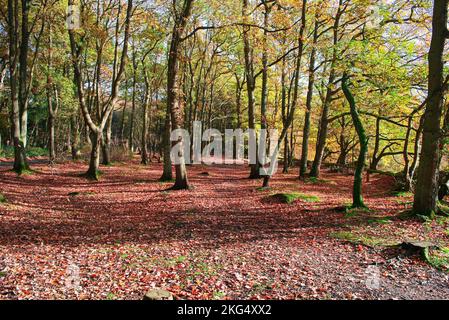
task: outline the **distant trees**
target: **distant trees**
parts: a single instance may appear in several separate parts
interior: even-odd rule
[[[70,42],[71,54],[73,63],[74,81],[76,85],[80,108],[86,125],[90,131],[91,152],[90,156],[89,167],[86,176],[91,179],[98,180],[99,173],[100,153],[100,149],[103,138],[103,131],[108,123],[108,131],[106,135],[105,147],[108,148],[110,137],[109,125],[111,114],[117,102],[119,86],[125,71],[125,67],[127,56],[130,27],[133,10],[133,0],[128,0],[125,21],[124,20],[123,43],[120,55],[118,52],[119,41],[118,36],[118,30],[120,30],[120,14],[116,19],[116,37],[114,55],[112,69],[112,76],[110,80],[111,87],[110,96],[106,98],[101,94],[100,74],[103,63],[103,49],[105,42],[109,38],[105,37],[96,44],[96,60],[95,83],[94,87],[95,93],[95,118],[93,118],[86,102],[86,95],[84,85],[84,68],[85,64],[82,60],[83,54],[86,50],[85,33],[79,34],[79,31],[72,28],[68,30]],[[97,17],[96,27],[101,28],[99,7],[97,5]],[[108,149],[104,153],[106,157],[105,162],[109,162],[108,155]],[[90,9],[82,5],[81,13]],[[75,1],[69,0],[69,6],[73,6]],[[120,12],[121,4],[118,4],[118,12]]]
[[[73,160],[89,157],[88,178],[98,179],[99,162],[105,165],[113,163],[115,157],[127,157],[139,152],[141,164],[149,164],[154,157],[164,162],[161,180],[170,181],[177,176],[173,189],[190,188],[185,161],[187,154],[180,154],[180,163],[172,164],[170,152],[176,141],[169,141],[172,129],[193,129],[193,121],[201,121],[203,129],[250,128],[260,137],[260,129],[279,129],[282,140],[277,149],[284,159],[283,172],[298,163],[300,178],[319,177],[323,166],[333,163],[335,168],[352,167],[356,170],[356,182],[362,184],[361,154],[366,154],[368,170],[388,170],[402,172],[405,190],[416,191],[414,211],[426,214],[437,210],[438,171],[446,165],[446,155],[441,151],[446,142],[449,120],[445,98],[448,82],[444,72],[444,47],[447,36],[447,1],[435,0],[431,48],[428,44],[429,2],[396,0],[382,6],[375,0],[335,0],[327,2],[256,0],[198,2],[191,0],[132,2],[94,0],[80,3],[80,28],[66,30],[66,3],[54,0],[0,0],[0,119],[3,144],[9,141],[14,147],[14,169],[19,173],[28,169],[26,150],[31,147],[47,148],[50,161],[71,153]],[[261,162],[250,165],[250,178],[261,179]],[[351,86],[348,79],[340,86],[345,71],[351,72]],[[358,123],[362,123],[368,145],[364,143]],[[269,185],[270,176],[264,176],[264,186]],[[358,103],[352,107],[351,95]],[[354,122],[355,109],[359,120]]]

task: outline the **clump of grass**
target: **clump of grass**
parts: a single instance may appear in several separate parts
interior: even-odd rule
[[[177,228],[182,228],[186,226],[186,223],[181,221],[174,221],[173,224],[174,227]]]
[[[438,214],[446,216],[449,216],[449,204],[445,202],[441,201],[439,201],[438,204]]]
[[[106,299],[109,300],[115,300],[117,299],[116,295],[110,292],[107,294],[107,295]]]
[[[392,217],[375,217],[370,219],[369,219],[366,221],[370,224],[388,224],[392,222],[392,220],[391,222]]]
[[[393,192],[393,194],[395,197],[409,197],[413,196],[413,193],[408,191],[397,191]]]
[[[28,176],[32,175],[36,173],[36,171],[29,168],[25,168],[18,171],[17,171],[13,169],[11,169],[11,171],[15,172],[19,175],[17,176]]]
[[[225,293],[221,291],[214,291],[213,295],[213,299],[216,300],[221,300],[225,297]]]
[[[316,196],[298,193],[280,193],[270,196],[270,197],[282,203],[290,204],[296,201],[297,200],[301,200],[307,202],[319,202],[320,198]]]
[[[317,184],[324,183],[328,183],[329,181],[322,179],[320,179],[316,177],[309,177],[304,180],[305,183]]]
[[[340,231],[338,232],[334,232],[329,235],[332,237],[341,240],[347,241],[354,244],[361,244],[369,247],[388,246],[396,245],[397,241],[376,237],[365,235],[358,235],[348,231]]]
[[[94,193],[92,192],[86,191],[88,192],[81,192],[77,191],[75,192],[71,192],[67,195],[73,197],[83,195],[94,195]]]
[[[371,212],[371,210],[367,207],[353,207],[352,204],[347,204],[342,207],[341,206],[341,210],[344,214],[346,218],[350,218],[355,216],[361,213]]]
[[[425,257],[428,263],[434,267],[440,270],[443,270],[448,271],[449,269],[449,249],[448,247],[444,247],[436,250],[430,250],[426,247],[425,253]]]
[[[1,192],[0,195],[0,203],[7,203],[7,199]]]

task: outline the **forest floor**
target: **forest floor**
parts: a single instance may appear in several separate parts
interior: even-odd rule
[[[141,167],[137,160],[102,168],[103,174],[99,182],[88,181],[78,176],[86,169],[85,164],[68,162],[51,167],[40,163],[34,165],[35,173],[19,177],[5,167],[0,167],[0,192],[6,198],[0,205],[0,299],[141,299],[150,288],[163,288],[184,299],[449,299],[449,273],[444,270],[448,251],[444,249],[432,259],[437,268],[415,256],[384,246],[397,241],[424,240],[435,242],[444,248],[449,244],[449,219],[442,218],[425,222],[404,216],[403,212],[410,208],[411,195],[393,193],[393,177],[375,174],[364,185],[365,200],[370,210],[345,211],[340,208],[351,202],[352,176],[325,172],[321,180],[298,181],[296,169],[289,174],[276,174],[269,190],[258,189],[262,181],[247,180],[248,168],[244,166],[193,166],[188,168],[190,180],[195,189],[188,191],[165,191],[172,184],[157,182],[163,168],[159,163]],[[281,192],[298,192],[300,198],[289,205],[269,196]]]

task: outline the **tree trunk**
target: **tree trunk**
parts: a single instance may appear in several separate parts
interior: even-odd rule
[[[54,116],[51,114],[49,114],[48,119],[49,140],[48,142],[49,156],[49,160],[51,163],[55,161],[56,157],[55,142],[55,131]]]
[[[365,132],[363,125],[360,119],[359,114],[357,110],[355,100],[348,86],[348,77],[345,73],[342,80],[342,88],[345,96],[349,103],[350,107],[351,116],[353,120],[354,126],[358,135],[360,144],[360,150],[357,162],[357,164],[354,176],[353,193],[353,201],[352,208],[366,207],[363,201],[362,191],[363,179],[363,173],[365,165],[366,157],[368,150],[368,139]]]
[[[75,115],[74,117],[73,115],[71,118],[71,130],[72,134],[71,143],[71,150],[72,160],[77,160],[79,151],[79,149],[78,151],[80,139],[78,126]]]
[[[76,86],[79,104],[86,126],[90,130],[91,136],[91,157],[88,171],[86,177],[98,180],[99,157],[100,153],[101,141],[104,129],[108,121],[112,119],[112,114],[114,106],[116,105],[121,79],[125,71],[126,58],[127,56],[131,19],[133,12],[133,0],[128,0],[128,4],[124,29],[123,42],[123,46],[120,59],[120,63],[118,65],[118,55],[114,60],[111,94],[109,103],[99,115],[99,125],[95,124],[90,114],[90,111],[86,102],[86,98],[84,86],[83,75],[80,60],[80,47],[76,40],[76,33],[71,29],[68,30],[70,43],[70,47],[74,76],[74,82]],[[74,4],[74,0],[69,0],[68,3],[69,6]],[[118,40],[116,43],[116,51],[118,44]]]
[[[164,129],[162,142],[163,152],[163,172],[160,181],[169,181],[173,180],[173,176],[171,158],[170,159],[171,141],[170,143],[171,123],[169,106],[168,105],[166,111]]]
[[[148,157],[148,109],[150,104],[151,98],[150,85],[148,77],[146,73],[146,70],[144,70],[145,75],[145,79],[146,89],[144,102],[143,109],[143,117],[141,143],[141,164],[146,165],[148,165],[149,160]]]
[[[14,160],[13,169],[16,173],[20,174],[29,169],[25,151],[26,143],[26,125],[27,115],[25,94],[27,81],[27,69],[28,39],[29,35],[28,30],[28,6],[25,1],[22,1],[22,38],[19,46],[19,7],[18,0],[8,0],[8,19],[9,61],[9,76],[10,82],[11,108],[11,112],[14,152]],[[19,68],[19,60],[20,62],[20,71]],[[16,51],[19,47],[19,52]]]
[[[106,127],[106,131],[104,136],[101,142],[102,152],[102,164],[105,165],[110,165],[112,160],[111,159],[111,150],[112,130],[112,123],[113,111],[112,111],[109,116],[107,120]]]
[[[88,171],[85,174],[88,179],[97,180],[99,180],[99,176],[100,174],[99,170],[100,158],[100,148],[101,144],[102,136],[101,132],[91,131],[90,137],[92,145],[91,150],[89,165]]]
[[[321,165],[323,160],[327,137],[328,129],[328,115],[330,106],[334,93],[333,88],[335,80],[335,66],[337,59],[337,45],[339,41],[339,28],[342,11],[342,0],[339,0],[339,3],[333,27],[333,50],[331,63],[329,77],[327,85],[326,95],[323,103],[323,107],[320,122],[316,147],[316,151],[310,175],[318,178],[320,174]]]
[[[375,142],[374,149],[372,157],[370,166],[370,170],[376,171],[380,160],[380,156],[379,158],[378,155],[380,147],[380,128],[381,120],[378,116],[378,118],[376,118],[376,127]]]
[[[244,26],[243,36],[244,48],[245,71],[246,75],[247,82],[248,110],[248,128],[254,130],[255,130],[255,101],[254,92],[256,87],[256,83],[254,75],[253,52],[251,46],[250,37],[249,39],[250,27],[248,26]],[[256,142],[256,159],[252,159],[253,164],[250,164],[250,179],[260,179],[260,166],[257,155],[258,153],[257,146]],[[247,22],[248,18],[248,0],[243,0],[243,9],[242,13],[243,17],[243,20]]]
[[[128,144],[129,146],[129,150],[134,153],[134,122],[136,106],[137,77],[137,66],[135,60],[135,53],[133,53],[133,82],[132,105],[131,113],[129,123],[129,140]]]
[[[52,68],[52,60],[53,56],[52,51],[52,27],[50,23],[49,28],[49,42],[48,46],[49,50],[48,63],[47,88],[48,120],[48,125],[49,135],[48,139],[49,159],[50,163],[54,162],[56,157],[55,142],[55,118],[56,112],[53,107],[52,92],[54,92],[53,85],[50,73]]]
[[[292,126],[292,132],[294,127],[292,125],[297,104],[299,92],[299,76],[304,46],[304,35],[306,24],[307,0],[302,0],[301,21],[301,25],[299,33],[298,42],[298,51],[296,59],[296,63],[294,85],[294,89],[293,98],[286,121],[276,146],[274,152],[271,156],[271,162],[276,161],[279,153],[280,146],[284,140],[288,132],[289,127]],[[275,173],[273,171],[270,175],[265,175],[264,177],[263,186],[268,188],[271,175]]]
[[[309,69],[309,73],[308,88],[306,100],[306,109],[304,126],[303,133],[302,147],[300,165],[300,178],[305,177],[307,171],[308,153],[309,143],[310,129],[311,115],[313,92],[314,88],[315,74],[316,44],[318,37],[318,27],[319,25],[317,16],[315,16],[315,22],[313,38],[313,47],[310,56]]]
[[[167,102],[171,117],[172,130],[182,129],[183,109],[183,102],[182,104],[179,83],[179,57],[181,49],[182,39],[188,20],[191,14],[193,0],[185,0],[182,13],[175,22],[172,33],[167,70]],[[185,160],[182,146],[179,153],[179,163],[175,164],[175,171],[176,177],[174,186],[170,189],[177,190],[189,189],[189,184],[188,180]],[[181,145],[186,141],[180,141]]]
[[[417,214],[432,216],[437,210],[438,183],[441,135],[441,130],[440,126],[442,114],[444,94],[443,91],[443,69],[444,65],[443,56],[447,34],[448,0],[434,0],[432,31],[432,37],[430,49],[428,57],[429,65],[428,92],[428,101],[424,117],[422,151],[418,172],[418,176],[414,200],[413,212]]]

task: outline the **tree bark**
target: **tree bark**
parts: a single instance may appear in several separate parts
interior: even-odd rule
[[[146,87],[144,103],[143,108],[143,116],[141,144],[141,163],[147,166],[149,161],[148,156],[148,109],[150,105],[151,99],[151,92],[150,83],[145,68],[144,69],[145,87]]]
[[[28,27],[28,6],[26,1],[22,0],[22,37],[19,44],[19,4],[18,0],[8,0],[8,21],[9,59],[9,77],[10,81],[11,111],[12,126],[14,150],[14,160],[13,169],[16,173],[20,174],[29,169],[25,151],[26,145],[26,131],[27,119],[26,100],[24,96],[27,80],[28,38],[29,38]]]
[[[308,154],[309,143],[310,129],[311,118],[312,102],[314,86],[315,78],[315,70],[316,48],[315,46],[317,42],[318,36],[318,28],[319,24],[317,15],[315,17],[315,23],[313,35],[313,47],[310,56],[309,67],[309,71],[308,88],[306,100],[306,109],[304,126],[303,131],[303,135],[301,155],[300,166],[300,178],[304,178],[306,174],[307,170]]]
[[[243,28],[244,55],[247,90],[248,104],[248,128],[254,130],[255,130],[255,99],[254,94],[256,86],[256,80],[254,75],[253,52],[251,47],[250,34],[250,27],[246,25]],[[260,166],[257,155],[258,153],[256,146],[256,159],[252,159],[254,163],[250,164],[250,179],[260,179]],[[243,0],[243,5],[242,14],[244,22],[248,22],[248,7],[249,3],[248,0]]]
[[[170,110],[172,130],[182,129],[183,110],[184,108],[181,98],[179,83],[179,57],[181,52],[182,38],[189,18],[191,14],[192,7],[194,0],[184,0],[181,14],[179,16],[176,20],[173,29],[169,52],[167,72],[167,105]],[[175,183],[171,190],[181,190],[190,188],[188,180],[183,148],[180,148],[179,157],[179,163],[175,165]],[[180,143],[186,143],[181,141]]]
[[[365,166],[366,157],[368,150],[368,140],[356,106],[355,100],[349,88],[348,83],[348,77],[345,73],[342,80],[342,89],[346,98],[349,102],[351,115],[359,140],[360,144],[360,150],[357,162],[357,164],[354,176],[353,193],[353,201],[352,208],[357,208],[366,207],[364,203],[362,193],[363,177],[363,173]]]
[[[57,112],[57,108],[53,108],[53,101],[52,96],[56,91],[52,82],[51,74],[53,57],[52,50],[52,27],[50,23],[49,28],[49,42],[48,46],[49,52],[48,61],[47,90],[47,96],[48,118],[48,125],[49,135],[48,139],[49,159],[50,163],[54,162],[56,158],[55,137],[55,120]]]
[[[106,122],[105,133],[103,139],[101,140],[102,156],[102,164],[105,165],[110,165],[112,160],[111,157],[111,151],[112,131],[112,122],[113,112],[112,110]]]
[[[79,130],[77,120],[75,115],[74,114],[71,118],[71,132],[72,136],[71,141],[71,150],[72,160],[77,160],[78,158],[80,137],[79,136]]]
[[[437,212],[437,200],[439,183],[439,165],[441,142],[441,129],[440,125],[441,121],[444,95],[443,90],[443,69],[444,65],[443,56],[446,38],[448,34],[447,28],[448,12],[448,0],[434,0],[432,30],[432,37],[430,49],[428,57],[429,68],[428,87],[428,101],[424,116],[422,149],[415,194],[414,198],[413,213],[430,216]]]
[[[319,177],[325,149],[327,137],[328,129],[328,115],[330,106],[332,99],[334,93],[333,88],[335,80],[335,66],[337,59],[337,45],[339,41],[339,30],[340,21],[342,13],[342,0],[339,0],[339,3],[333,27],[333,50],[331,62],[330,70],[325,98],[323,103],[323,107],[321,115],[317,141],[316,147],[316,151],[310,175],[313,177]]]
[[[163,137],[162,141],[163,155],[163,171],[160,181],[169,181],[173,180],[173,173],[171,160],[170,156],[171,144],[170,140],[171,126],[170,107],[171,106],[167,105],[165,117]]]
[[[301,21],[301,25],[298,38],[298,50],[296,59],[293,100],[292,99],[291,103],[286,121],[278,141],[274,152],[271,156],[271,161],[277,161],[280,146],[284,140],[288,132],[289,127],[292,126],[295,112],[297,104],[299,93],[299,75],[301,67],[302,58],[304,46],[304,34],[306,26],[307,0],[302,0]],[[263,187],[268,187],[270,181],[271,175],[265,175],[263,181]]]
[[[92,145],[91,147],[91,151],[89,164],[89,168],[85,176],[89,179],[95,180],[99,180],[100,170],[99,172],[100,156],[100,148],[102,139],[102,135],[101,132],[91,131],[90,137]]]

